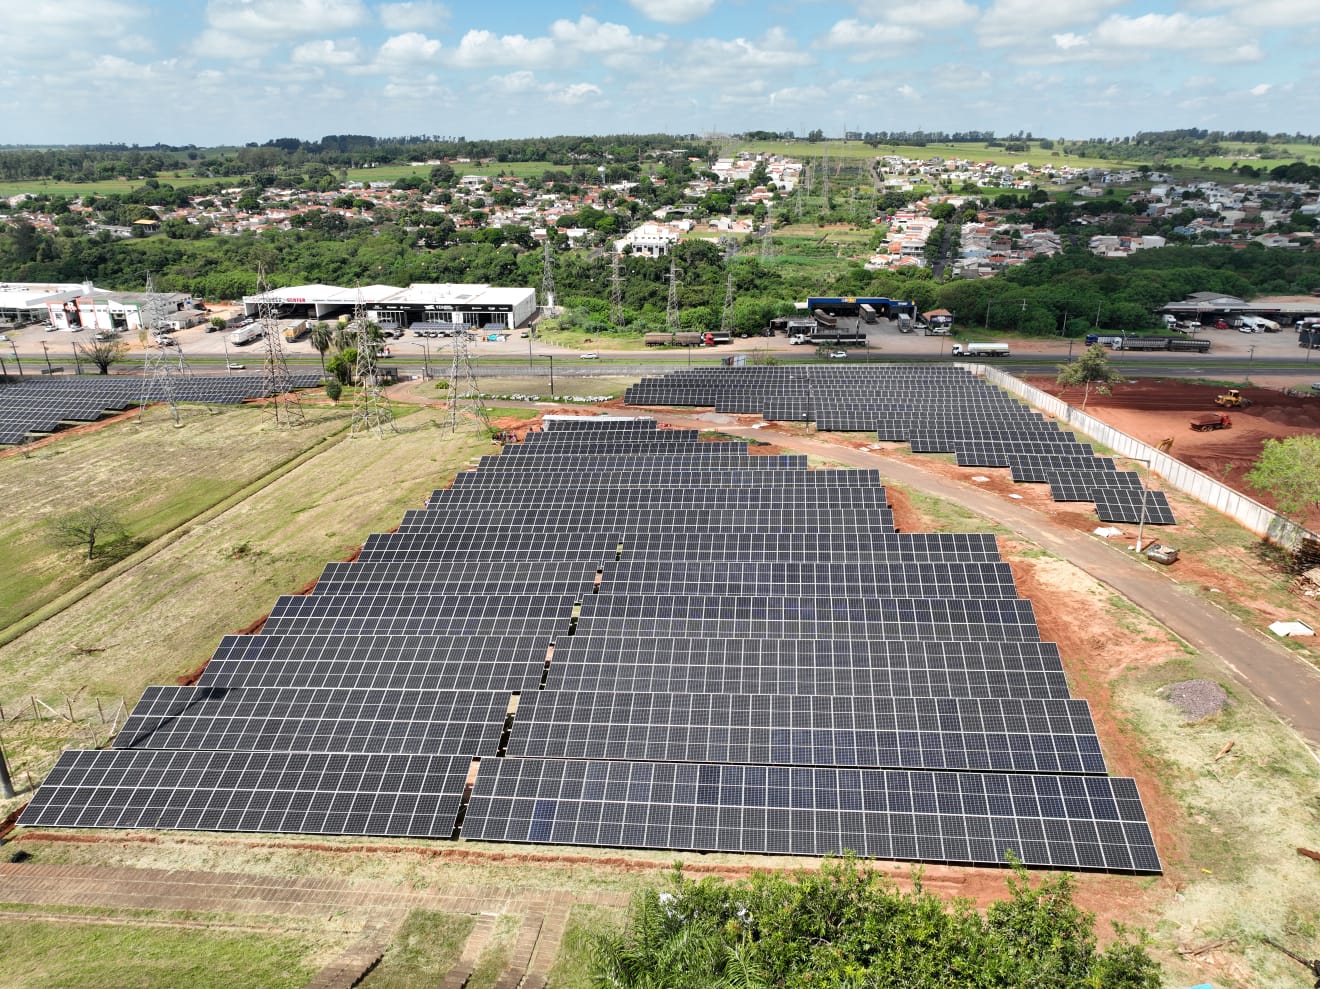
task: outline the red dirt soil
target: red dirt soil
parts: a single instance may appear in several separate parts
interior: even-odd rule
[[[1168,437],[1174,438],[1170,455],[1271,508],[1275,507],[1271,496],[1248,485],[1246,479],[1266,440],[1320,433],[1320,396],[1288,395],[1276,389],[1257,387],[1243,389],[1243,395],[1253,403],[1247,410],[1227,410],[1232,420],[1232,429],[1196,433],[1188,427],[1192,417],[1216,409],[1214,398],[1226,390],[1220,386],[1159,379],[1142,379],[1115,386],[1110,396],[1092,392],[1086,411],[1110,425],[1155,447]],[[1063,394],[1054,379],[1030,379],[1034,385],[1079,407],[1083,395],[1076,387]],[[1313,511],[1303,522],[1314,531],[1320,524],[1320,511]]]

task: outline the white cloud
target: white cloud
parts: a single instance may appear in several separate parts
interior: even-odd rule
[[[1088,39],[1085,35],[1080,35],[1070,32],[1052,35],[1056,47],[1065,51],[1086,46],[1090,43]]]
[[[589,16],[583,15],[576,22],[565,19],[556,20],[551,26],[550,34],[555,42],[575,51],[602,57],[606,64],[615,67],[628,63],[636,56],[658,52],[665,47],[665,38],[633,34],[627,26],[608,22],[600,22]]]
[[[244,37],[260,41],[277,41],[306,34],[327,34],[356,27],[366,21],[366,11],[361,0],[210,0],[206,12],[207,29],[224,35]]]
[[[920,98],[920,95],[916,89],[909,84],[904,84],[896,88],[895,92],[906,99],[912,100]]]
[[[485,30],[470,30],[462,38],[454,56],[454,64],[466,68],[488,67],[497,65],[520,64],[533,68],[551,65],[555,59],[554,43],[548,38],[528,38],[520,34],[499,36]]]
[[[6,33],[12,40],[36,32],[47,38],[76,37],[119,37],[130,30],[129,23],[145,16],[149,11],[142,4],[120,0],[63,0],[53,3],[28,2],[22,3],[13,0],[1,4]]]
[[[983,44],[989,47],[1017,46],[1031,43],[1038,39],[1079,25],[1092,23],[1110,8],[1118,6],[1121,0],[994,0],[976,26]]]
[[[1255,41],[1248,40],[1236,45],[1230,44],[1242,34],[1224,18],[1196,18],[1183,13],[1165,14],[1150,13],[1135,17],[1116,14],[1110,16],[1096,27],[1092,37],[1097,45],[1114,49],[1131,49],[1173,51],[1190,51],[1201,50],[1214,52],[1219,60],[1232,62],[1255,61],[1263,57]]]
[[[502,76],[492,77],[486,81],[485,85],[488,89],[507,94],[513,94],[530,92],[540,88],[535,76],[531,71],[521,70]]]
[[[960,26],[976,19],[979,15],[979,9],[965,0],[903,0],[899,2],[885,2],[881,0],[867,0],[858,7],[862,14],[893,23],[928,29],[940,29]]]
[[[552,87],[547,94],[549,99],[554,102],[569,105],[579,104],[594,96],[598,97],[603,95],[602,90],[595,84],[580,82],[561,87]]]
[[[1320,24],[1320,5],[1311,0],[1199,0],[1186,5],[1195,9],[1206,10],[1221,10],[1231,12],[1233,20],[1250,26],[1295,28],[1307,24]]]
[[[706,15],[714,8],[716,0],[629,0],[630,5],[644,16],[652,20],[672,24],[685,23]]]
[[[323,40],[302,43],[291,50],[290,61],[295,64],[323,67],[341,67],[355,65],[360,61],[360,48],[356,40],[352,39],[347,41]]]
[[[403,66],[435,61],[444,47],[441,42],[416,32],[409,32],[388,38],[381,46],[375,60],[376,67],[385,70],[394,71]]]
[[[1264,96],[1273,88],[1271,84],[1263,83],[1250,88],[1249,93],[1254,96]]]
[[[390,80],[383,89],[383,94],[387,99],[403,101],[425,101],[429,103],[438,103],[449,104],[454,102],[454,93],[441,83],[440,78],[432,73],[422,77]]]
[[[887,57],[891,54],[884,47],[916,40],[919,36],[917,32],[908,27],[891,24],[869,24],[853,19],[844,19],[834,24],[829,32],[817,43],[823,47],[836,49],[851,48],[863,49],[863,57]]]
[[[385,3],[379,8],[378,13],[381,22],[386,29],[393,31],[422,31],[441,28],[448,23],[451,12],[445,4],[431,0],[410,0],[410,2]]]

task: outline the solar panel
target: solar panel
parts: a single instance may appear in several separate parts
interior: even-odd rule
[[[1155,525],[1174,525],[1176,521],[1165,494],[1161,491],[1137,490],[1126,488],[1096,488],[1093,492],[1098,518],[1107,522],[1145,523]]]
[[[627,761],[573,761],[509,758],[482,762],[463,824],[463,836],[478,840],[622,847],[818,855],[852,852],[871,857],[982,865],[1005,864],[1010,851],[1026,865],[1056,868],[1087,868],[1129,872],[1158,872],[1160,867],[1135,784],[1127,778],[892,770],[683,764]]]
[[[417,836],[477,839],[816,855],[841,850],[926,861],[998,863],[1010,848],[1029,864],[1144,872],[1160,868],[1132,781],[1108,778],[1086,704],[1071,697],[1057,647],[1042,641],[1030,602],[1020,599],[992,534],[896,533],[878,472],[808,471],[803,457],[751,456],[745,443],[711,444],[646,420],[601,426],[557,420],[407,513],[398,531],[370,536],[354,562],[328,564],[310,593],[280,597],[258,635],[225,636],[195,687],[149,687],[109,751],[65,753],[21,820],[39,826],[180,828]],[[906,368],[882,375],[784,370],[749,377],[761,406],[815,403],[855,415],[882,379],[889,395],[864,411],[911,435],[970,437],[991,447],[1038,441],[1052,427],[960,372]],[[739,403],[703,368],[691,380]],[[948,407],[922,413],[936,394]],[[1062,439],[1073,460],[1082,445]]]

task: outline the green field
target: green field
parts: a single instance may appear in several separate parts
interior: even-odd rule
[[[557,166],[547,162],[496,162],[488,164],[450,162],[456,176],[473,175],[496,176],[502,173],[524,178],[538,178],[547,170],[569,171],[571,166]],[[414,166],[405,164],[398,164],[367,168],[348,169],[349,180],[364,182],[394,182],[401,178],[416,176],[429,181],[431,165]]]
[[[0,198],[7,198],[22,194],[62,196],[73,198],[89,195],[127,194],[143,186],[143,179],[128,180],[118,179],[87,182],[71,182],[35,179],[0,183]],[[243,182],[242,178],[222,179],[207,178],[184,175],[176,179],[172,173],[159,173],[158,180],[161,184],[181,188],[227,181],[237,186]]]
[[[984,143],[948,144],[930,144],[922,147],[881,145],[875,147],[859,142],[843,142],[839,141],[817,142],[798,141],[762,142],[740,143],[735,150],[778,154],[801,160],[818,159],[827,154],[831,160],[850,159],[870,159],[892,154],[916,160],[928,159],[932,157],[967,159],[973,161],[988,161],[1008,165],[1025,162],[1035,165],[1052,164],[1076,167],[1120,167],[1123,163],[1110,160],[1065,156],[1061,152],[1045,151],[1033,146],[1030,152],[1008,152],[1001,148],[987,148]]]
[[[33,989],[64,989],[68,987],[113,986],[117,989],[155,989],[170,986],[186,986],[190,989],[230,989],[235,986],[259,986],[265,989],[297,989],[307,983],[320,967],[309,945],[295,935],[275,932],[209,930],[193,926],[175,928],[68,921],[55,922],[8,917],[0,928],[0,948],[5,960],[0,985]]]
[[[23,455],[11,455],[0,461],[0,489],[6,492],[0,537],[6,547],[7,566],[0,568],[0,632],[88,578],[104,561],[87,562],[85,551],[58,545],[46,525],[88,504],[89,492],[97,505],[107,507],[126,529],[128,549],[162,537],[348,425],[346,410],[313,409],[307,429],[260,433],[260,413],[251,409],[228,409],[210,414],[204,407],[183,407],[183,428],[174,428],[168,410],[157,408],[86,435],[63,438]],[[140,484],[143,475],[153,478],[149,488]],[[112,556],[119,550],[113,543],[108,548]]]

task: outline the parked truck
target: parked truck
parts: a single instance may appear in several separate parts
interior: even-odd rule
[[[1003,357],[1010,356],[1010,346],[1005,343],[972,343],[965,346],[954,343],[951,348],[951,356],[988,357]]]
[[[230,332],[228,339],[230,344],[241,346],[258,339],[263,335],[264,327],[260,321],[254,321]]]
[[[284,337],[286,341],[292,343],[302,338],[310,331],[311,325],[311,320],[303,319],[295,322],[284,329]]]
[[[1206,338],[1196,338],[1177,335],[1088,334],[1085,339],[1086,346],[1100,344],[1116,351],[1164,351],[1205,353],[1211,350],[1211,341]]]

